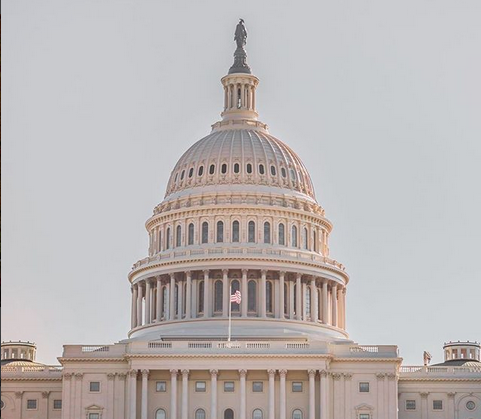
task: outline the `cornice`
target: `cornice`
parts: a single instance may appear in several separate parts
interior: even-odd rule
[[[395,363],[400,365],[401,364],[403,359],[401,358],[335,358],[334,357],[333,362],[363,362],[367,363],[372,362],[395,362]]]
[[[205,358],[209,359],[216,358],[250,358],[248,359],[257,358],[297,358],[321,360],[332,360],[332,355],[328,354],[274,354],[270,353],[262,354],[249,354],[241,353],[221,354],[218,353],[214,354],[125,354],[125,360],[138,359],[160,359],[197,358],[201,359]]]
[[[479,377],[436,377],[405,377],[399,376],[399,383],[418,382],[481,382],[481,376]]]
[[[125,362],[125,357],[113,358],[64,358],[60,357],[58,359],[61,364],[64,365],[64,363],[70,363],[79,362],[86,363],[84,362],[104,363],[117,363],[121,362],[121,363]]]
[[[1,382],[8,382],[29,381],[41,381],[48,382],[55,381],[62,382],[62,376],[58,377],[48,377],[50,378],[44,377],[46,378],[38,377],[3,377],[1,378]]]

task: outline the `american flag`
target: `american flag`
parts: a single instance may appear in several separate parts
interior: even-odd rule
[[[238,289],[234,294],[231,295],[230,300],[231,304],[233,302],[239,304],[241,303],[241,293]]]

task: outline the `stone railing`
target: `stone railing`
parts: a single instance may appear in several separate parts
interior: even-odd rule
[[[156,262],[163,261],[183,259],[188,259],[196,257],[205,257],[203,258],[217,257],[220,255],[235,255],[235,257],[246,258],[254,256],[265,257],[271,257],[277,259],[281,258],[287,261],[308,261],[317,263],[322,265],[326,265],[334,267],[340,270],[345,271],[344,265],[330,258],[309,252],[292,249],[276,249],[264,247],[210,247],[199,249],[182,249],[166,251],[162,252],[150,257],[147,257],[136,262],[132,267],[132,271]]]
[[[2,366],[1,371],[2,379],[10,378],[14,379],[18,377],[24,378],[61,379],[63,368],[60,366],[50,366],[46,365],[38,366],[7,366]]]
[[[479,366],[401,366],[400,369],[401,377],[408,377],[430,375],[478,375],[481,379],[481,365]]]

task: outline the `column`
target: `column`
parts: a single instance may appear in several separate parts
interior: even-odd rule
[[[342,375],[337,373],[332,373],[333,385],[333,396],[334,394],[333,403],[334,403],[333,408],[334,409],[333,414],[334,419],[343,419],[342,415],[343,415],[342,409],[343,403],[343,394],[342,396],[343,383],[341,383],[341,379]],[[384,416],[381,418],[385,419]]]
[[[217,417],[217,378],[218,370],[210,370],[211,378],[211,419],[216,419]]]
[[[156,293],[157,291],[156,306],[156,321],[160,323],[162,316],[162,312],[163,302],[162,300],[163,296],[162,289],[161,278],[159,275],[157,278],[157,286]]]
[[[74,374],[69,373],[65,373],[63,374],[62,397],[63,402],[62,413],[62,419],[70,419],[70,407],[71,387],[71,383],[72,375]]]
[[[352,374],[348,373],[344,373],[344,384],[345,386],[344,391],[345,397],[344,402],[345,410],[344,417],[346,418],[350,418],[352,414],[351,409],[351,403],[352,405],[351,398],[351,384]]]
[[[268,412],[268,419],[275,419],[275,370],[270,370],[268,371],[269,379],[269,390],[268,403],[269,407]]]
[[[314,370],[310,370],[308,371],[309,379],[309,419],[315,419],[315,381],[316,371]]]
[[[332,291],[331,295],[332,299],[332,325],[336,327],[338,326],[338,313],[337,294],[337,283],[333,283],[335,284],[332,287]]]
[[[224,269],[222,270],[223,276],[223,297],[222,316],[224,317],[228,317],[228,310],[230,298],[229,287],[228,273],[228,269]]]
[[[175,319],[175,274],[171,272],[170,277],[170,282],[169,309],[169,320],[172,320],[171,321]]]
[[[182,320],[183,316],[184,310],[183,304],[184,284],[182,280],[178,281],[178,291],[177,295],[178,307],[178,313],[177,318]]]
[[[107,402],[106,419],[114,419],[114,400],[115,396],[114,391],[115,391],[114,387],[115,373],[108,373],[107,376]]]
[[[137,306],[136,308],[137,300],[137,286],[133,285],[131,289],[132,289],[132,299],[131,318],[131,327],[132,329],[136,327],[137,325]]]
[[[145,324],[150,324],[151,322],[151,283],[150,279],[147,279],[146,282],[145,304],[145,312],[144,316],[145,320]]]
[[[328,412],[329,412],[328,399],[328,372],[325,370],[320,370],[320,419],[329,419]]]
[[[266,275],[267,271],[265,270],[261,270],[261,278],[259,291],[259,305],[260,311],[259,316],[265,318],[266,316]]]
[[[186,302],[185,315],[186,319],[190,319],[192,315],[191,316],[192,287],[192,278],[191,271],[188,271],[184,274],[186,274]]]
[[[384,418],[384,378],[385,374],[383,373],[378,373],[377,375],[376,373],[378,392],[378,396],[377,394],[378,402],[378,411],[380,416]]]
[[[177,419],[177,375],[178,371],[176,369],[172,369],[171,371],[170,369],[171,377],[171,394],[170,409],[171,413],[170,418],[175,419]]]
[[[130,407],[129,412],[130,412],[129,417],[129,419],[136,419],[136,403],[137,387],[136,389],[137,381],[137,370],[131,370],[129,373],[129,379],[130,383],[129,386],[130,404],[129,402]]]
[[[242,270],[241,292],[241,313],[242,317],[247,317],[248,305],[248,291],[247,276],[248,272],[247,268]]]
[[[387,402],[388,410],[387,414],[388,419],[397,419],[398,397],[396,374],[392,373],[387,374],[388,384],[388,404]],[[452,417],[454,418],[454,414]]]
[[[188,419],[188,413],[189,409],[188,402],[188,382],[189,370],[182,370],[182,395],[181,418],[184,419]]]
[[[286,394],[286,380],[287,370],[280,370],[279,372],[280,378],[280,382],[279,403],[280,403],[279,408],[279,419],[286,419],[286,403],[287,399]]]
[[[323,282],[322,289],[322,320],[324,324],[328,324],[329,323],[328,310],[328,282],[327,280]]]
[[[280,290],[279,291],[279,314],[280,312],[279,318],[284,319],[285,317],[285,310],[284,312],[285,300],[284,290],[285,284],[285,272],[281,270],[279,277]]]
[[[246,416],[246,374],[247,374],[246,370],[239,370],[240,380],[240,418],[238,419],[247,419]]]
[[[301,320],[306,321],[307,321],[307,315],[306,311],[307,307],[307,303],[306,299],[307,293],[307,284],[304,282],[303,281],[301,288],[302,289],[301,300],[302,307]]]
[[[421,399],[421,419],[428,419],[428,405],[427,400],[429,393],[430,392],[422,392],[420,393]]]
[[[449,418],[455,418],[455,392],[449,392],[447,393],[448,397],[448,405],[447,409],[448,409],[447,413]]]
[[[301,278],[301,274],[298,273],[296,277],[296,320],[301,320],[302,318],[302,291]]]
[[[203,309],[204,313],[204,317],[209,317],[210,310],[209,307],[209,270],[204,270],[204,305]]]
[[[137,297],[137,326],[142,326],[142,305],[143,291],[140,281],[137,285],[138,290]]]
[[[49,399],[50,391],[43,391],[42,394],[42,398],[45,399],[45,407],[46,415],[45,419],[48,419],[49,417]]]
[[[310,288],[311,292],[310,293],[311,297],[310,306],[310,312],[311,322],[316,322],[317,320],[317,290],[316,283],[315,279],[311,279],[310,284]]]
[[[141,419],[147,419],[148,413],[148,378],[149,372],[146,368],[141,371],[142,377],[141,398]]]
[[[126,402],[126,398],[125,400],[126,394],[125,383],[127,375],[126,373],[116,373],[116,382],[114,386],[115,391],[116,395],[116,399],[119,403],[114,404],[114,410],[113,417],[116,419],[125,419],[125,414],[128,413]]]
[[[82,402],[81,404],[82,396],[82,385],[83,373],[76,373],[75,376],[76,381],[75,392],[75,412],[73,416],[75,418],[79,418],[83,415],[82,408]]]

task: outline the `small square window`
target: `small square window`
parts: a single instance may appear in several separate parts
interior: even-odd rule
[[[98,413],[89,413],[89,414],[88,418],[91,419],[100,419],[100,414]]]
[[[27,402],[27,409],[29,410],[33,410],[37,409],[37,400],[35,399],[28,399]]]
[[[53,403],[53,409],[56,410],[61,410],[62,408],[62,400],[54,400]]]
[[[406,400],[406,405],[405,403],[406,410],[416,410],[416,401],[414,400]]]
[[[433,400],[433,410],[443,410],[443,401],[441,400]]]
[[[205,392],[206,390],[206,382],[204,381],[196,381],[195,386],[195,391],[198,392]]]
[[[371,419],[371,415],[369,414],[360,414],[359,417],[359,419]]]
[[[253,392],[263,392],[263,382],[253,382],[252,389]]]
[[[166,381],[157,381],[156,384],[156,391],[159,392],[166,392]]]
[[[90,382],[89,385],[90,392],[100,392],[100,382]]]
[[[225,382],[224,383],[224,392],[234,392],[235,388],[234,382],[232,381],[227,381]]]
[[[301,382],[292,382],[292,392],[302,392],[303,390],[303,383]]]
[[[359,392],[369,392],[370,390],[369,382],[360,382],[359,385]]]

